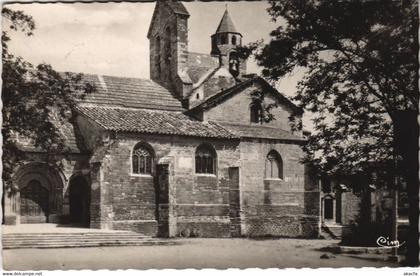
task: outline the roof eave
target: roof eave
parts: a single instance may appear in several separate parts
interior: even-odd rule
[[[268,137],[263,137],[248,135],[242,135],[241,138],[261,139],[273,140],[286,142],[293,143],[301,143],[303,144],[307,142],[307,140],[305,139],[295,138],[297,139],[290,138],[286,138]]]
[[[108,129],[106,130],[110,131],[114,131],[116,133],[131,133],[135,134],[154,135],[160,135],[171,136],[190,137],[195,137],[212,139],[237,140],[241,138],[242,137],[234,135],[228,136],[223,136],[225,137],[219,136],[213,136],[197,135],[177,134],[170,133],[150,132],[144,131],[128,130]]]
[[[228,32],[217,32],[211,35],[211,37],[213,37],[219,34],[230,34],[228,33],[240,35],[242,37],[244,36],[240,33],[236,31],[235,32],[231,31]]]

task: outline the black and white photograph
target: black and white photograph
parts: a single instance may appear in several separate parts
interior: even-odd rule
[[[2,170],[2,271],[108,270],[270,268],[403,268],[398,275],[416,276],[419,272],[419,161],[418,0],[381,1],[377,0],[326,1],[322,0],[240,1],[158,1],[18,1],[2,3]]]

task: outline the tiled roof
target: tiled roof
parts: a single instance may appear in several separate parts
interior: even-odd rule
[[[143,109],[133,109],[113,107],[85,106],[81,106],[77,109],[83,114],[107,130],[119,132],[125,132],[148,133],[202,137],[221,138],[235,138],[237,137],[216,123],[210,122],[202,122],[191,118],[185,115],[180,112],[151,110]]]
[[[198,83],[201,80],[216,70],[213,68],[196,66],[192,66],[187,68],[187,72],[194,84]]]
[[[187,73],[192,81],[195,88],[200,82],[200,84],[208,78],[211,74],[217,70],[218,66],[218,60],[208,54],[194,53],[188,53],[188,62]]]
[[[214,106],[218,103],[223,101],[229,97],[230,96],[235,94],[235,92],[239,92],[241,91],[248,86],[252,84],[253,80],[251,79],[239,83],[232,87],[228,89],[220,90],[221,91],[215,94],[214,94],[191,106],[187,113],[191,113],[191,114],[198,110],[205,110],[210,108]]]
[[[263,78],[259,77],[256,77],[246,80],[245,80],[230,88],[222,90],[218,93],[212,95],[196,105],[191,107],[188,113],[191,114],[198,110],[205,110],[213,107],[222,102],[239,93],[251,85],[257,82],[261,84],[263,88],[272,93],[277,97],[279,101],[283,103],[287,106],[299,113],[303,113],[303,110],[294,104],[287,98],[269,84]]]
[[[294,141],[303,142],[307,140],[303,137],[295,135],[287,131],[278,128],[259,125],[242,125],[229,123],[217,122],[222,126],[237,136],[242,137],[255,138],[278,139],[276,140]]]
[[[234,33],[238,33],[229,14],[227,8],[224,13],[223,16],[216,31],[216,33],[224,33],[229,32]]]
[[[149,79],[129,78],[94,75],[83,75],[84,80],[94,85],[96,89],[96,91],[86,96],[82,102],[83,103],[99,105],[117,106],[131,108],[141,108],[156,109],[178,111],[182,111],[183,109],[180,101],[175,98],[170,91]]]

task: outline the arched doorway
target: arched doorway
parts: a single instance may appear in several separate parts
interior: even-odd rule
[[[32,180],[20,190],[20,203],[21,219],[21,223],[43,223],[48,222],[49,208],[49,194],[47,189],[41,185],[41,183],[37,180]]]
[[[38,162],[31,162],[19,164],[12,178],[8,184],[9,187],[4,194],[4,214],[5,224],[36,223],[58,223],[61,221],[63,209],[63,184],[64,176],[61,170],[46,163]]]
[[[86,180],[82,176],[77,176],[71,180],[70,185],[69,195],[70,211],[70,221],[71,223],[85,226],[89,226],[90,220],[90,188]]]

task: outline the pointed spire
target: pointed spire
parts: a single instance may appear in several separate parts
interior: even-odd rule
[[[227,4],[226,3],[226,8],[222,18],[216,31],[216,33],[229,33],[227,32],[234,33],[238,33],[229,14],[227,6]]]

